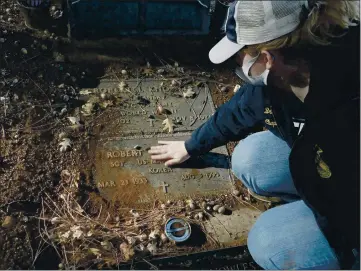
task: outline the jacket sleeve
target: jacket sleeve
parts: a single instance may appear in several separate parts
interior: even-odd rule
[[[195,156],[204,154],[217,147],[224,145],[230,141],[234,141],[242,139],[252,127],[264,119],[264,89],[261,87],[257,87],[247,84],[240,88],[234,96],[226,103],[219,108],[209,120],[196,130],[193,133],[190,139],[185,142],[185,146],[190,156]]]

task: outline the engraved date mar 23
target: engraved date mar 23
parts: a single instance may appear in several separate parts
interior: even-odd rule
[[[123,186],[131,184],[135,185],[139,185],[148,183],[148,182],[147,178],[143,177],[138,177],[140,178],[135,178],[129,179],[119,180],[119,185]]]

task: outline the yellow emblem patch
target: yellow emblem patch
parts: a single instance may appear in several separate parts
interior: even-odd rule
[[[268,107],[266,107],[264,113],[265,114],[273,114],[272,109],[271,109]]]
[[[317,151],[316,152],[315,162],[317,167],[318,174],[319,174],[321,178],[327,179],[331,177],[332,175],[332,173],[329,167],[326,163],[322,158],[321,156],[323,152],[323,151],[316,143],[315,147]]]

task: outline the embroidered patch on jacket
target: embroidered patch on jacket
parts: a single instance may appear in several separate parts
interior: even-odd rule
[[[273,127],[277,126],[277,123],[270,120],[271,119],[266,119],[265,122],[266,124]]]
[[[296,131],[297,135],[299,135],[304,127],[305,123],[305,120],[304,119],[296,118],[292,117],[294,128]]]
[[[268,107],[266,107],[264,113],[265,114],[273,114],[272,109],[271,109]]]
[[[318,174],[319,174],[321,178],[327,179],[331,177],[332,175],[332,173],[329,167],[326,163],[322,158],[321,156],[322,156],[323,151],[317,144],[315,145],[316,153],[315,161],[317,168]]]

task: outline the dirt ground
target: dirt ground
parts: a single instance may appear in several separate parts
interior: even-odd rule
[[[168,46],[167,42],[157,41],[163,46],[156,46],[152,49],[145,43],[134,42],[133,47],[121,48],[113,44],[113,49],[104,50],[103,45],[96,48],[90,43],[75,44],[64,38],[55,35],[48,31],[37,32],[26,28],[16,7],[13,0],[2,0],[0,4],[0,183],[0,223],[0,269],[57,269],[62,261],[50,246],[39,246],[41,238],[39,218],[41,214],[44,197],[56,201],[63,186],[64,169],[75,169],[86,165],[89,161],[83,151],[88,143],[92,130],[91,121],[84,120],[84,129],[67,131],[72,140],[72,152],[59,152],[59,136],[69,124],[68,118],[75,115],[82,103],[79,99],[79,89],[95,87],[101,78],[122,76],[121,70],[127,70],[127,78],[135,78],[141,76],[157,76],[156,71],[167,63],[178,63],[186,72],[185,76],[203,78],[209,82],[214,100],[218,107],[232,97],[234,86],[237,80],[227,65],[217,68],[209,64],[207,58],[208,49],[200,50],[199,46]],[[252,201],[248,203],[263,208],[267,208],[258,203]],[[228,144],[231,152],[236,144]],[[76,194],[76,199],[81,201],[83,196]],[[163,76],[175,76],[170,71]],[[243,198],[248,201],[246,193]]]

